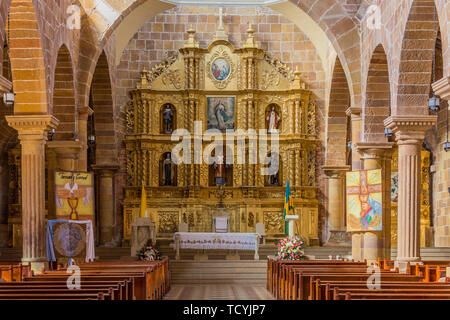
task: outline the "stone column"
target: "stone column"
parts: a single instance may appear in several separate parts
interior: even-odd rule
[[[361,137],[362,123],[362,108],[358,107],[349,107],[346,111],[347,116],[351,117],[351,126],[352,148],[352,161],[351,165],[353,170],[360,170],[362,167],[360,155],[356,148],[356,144],[360,141]],[[363,260],[362,248],[361,243],[362,234],[359,232],[352,232],[352,256],[356,261]]]
[[[81,147],[81,149],[78,155],[77,167],[77,171],[87,172],[87,168],[88,164],[87,165],[88,135],[88,128],[87,128],[89,116],[93,114],[93,110],[88,107],[83,107],[78,109],[79,116],[78,117],[78,136]]]
[[[64,171],[77,171],[77,164],[78,156],[82,147],[80,141],[76,141],[68,140],[67,141],[61,140],[57,140],[55,141],[48,141],[47,147],[55,152],[56,156],[57,169]]]
[[[96,165],[92,167],[97,174],[98,180],[97,178],[98,185],[97,189],[98,195],[98,221],[100,233],[99,236],[100,245],[105,246],[114,246],[114,232],[115,222],[114,179],[114,174],[118,167],[114,165]]]
[[[362,168],[361,157],[357,150],[356,145],[361,140],[362,120],[362,108],[351,107],[346,110],[346,115],[351,117],[351,127],[352,149],[352,170],[359,170]]]
[[[328,200],[327,207],[328,216],[329,238],[327,242],[328,245],[345,244],[346,240],[345,219],[345,172],[350,171],[350,166],[323,166],[322,168],[327,176],[327,196]]]
[[[401,268],[408,262],[418,262],[421,260],[420,255],[420,215],[421,171],[421,149],[426,130],[427,130],[437,122],[437,116],[419,115],[421,116],[392,116],[385,120],[385,126],[394,132],[398,147],[398,177],[399,181],[398,202],[398,246],[397,263]]]
[[[16,115],[5,117],[9,125],[18,131],[18,136],[21,143],[22,149],[21,165],[22,169],[22,217],[23,239],[23,252],[22,261],[25,263],[30,263],[33,269],[40,272],[42,268],[46,266],[45,241],[45,146],[48,131],[57,126],[59,122],[54,116],[48,115]]]
[[[5,188],[5,190],[2,190],[3,195],[0,201],[0,247],[6,247],[8,243],[8,225],[7,221],[8,217],[7,202],[7,197],[8,191],[7,187],[8,183],[8,171],[7,162],[0,164],[0,180],[0,184],[1,188]],[[0,75],[0,99],[4,99],[2,97],[3,93],[10,92],[12,88],[12,83],[4,77]]]
[[[364,170],[382,169],[382,209],[382,231],[373,231],[361,232],[360,239],[360,247],[362,251],[361,261],[365,259],[370,263],[376,262],[378,258],[385,259],[390,259],[391,253],[391,223],[391,199],[390,195],[391,187],[391,164],[393,149],[393,143],[386,142],[361,142],[356,144],[357,151],[362,155]]]

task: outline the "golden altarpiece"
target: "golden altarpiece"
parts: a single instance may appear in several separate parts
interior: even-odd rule
[[[285,233],[282,215],[285,187],[288,178],[294,200],[295,212],[300,217],[296,224],[297,232],[311,245],[318,245],[318,206],[315,168],[317,139],[315,124],[315,104],[298,71],[294,72],[279,60],[271,57],[259,48],[250,29],[247,40],[242,48],[237,49],[224,38],[219,36],[206,48],[200,48],[193,30],[188,30],[188,39],[176,55],[157,65],[150,71],[143,71],[141,80],[130,94],[131,98],[127,110],[127,135],[125,140],[127,159],[127,184],[124,203],[124,246],[129,241],[131,224],[139,214],[141,187],[144,183],[147,194],[147,206],[155,222],[158,238],[171,238],[181,222],[187,223],[191,232],[212,232],[212,217],[216,214],[219,201],[223,198],[223,205],[229,216],[230,232],[254,232],[257,221],[264,223],[268,240],[280,237]],[[264,164],[235,164],[226,167],[226,184],[221,188],[214,184],[214,171],[209,164],[178,164],[173,172],[175,177],[166,183],[169,172],[165,172],[162,164],[178,141],[171,141],[171,132],[175,129],[184,129],[194,133],[194,121],[202,121],[203,132],[210,127],[210,101],[232,105],[234,120],[226,123],[228,129],[256,130],[267,129],[269,114],[274,111],[279,141],[279,169],[277,179],[270,179],[259,173]],[[168,114],[171,120],[170,129],[166,119]],[[203,148],[212,142],[202,141]]]

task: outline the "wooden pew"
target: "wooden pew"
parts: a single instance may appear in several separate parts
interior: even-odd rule
[[[317,279],[315,283],[315,300],[334,300],[334,288],[338,288],[339,290],[344,291],[355,289],[368,289],[366,281],[324,281]],[[450,290],[450,284],[441,283],[443,284],[416,282],[388,281],[383,281],[381,284],[381,289],[413,289],[420,290],[424,289],[429,290],[436,290],[445,289]]]
[[[340,291],[339,288],[334,288],[334,300],[450,300],[450,292],[445,292],[437,291],[433,292],[425,291],[410,291],[399,289],[387,290],[364,290],[362,289],[358,292],[345,291],[345,292]]]

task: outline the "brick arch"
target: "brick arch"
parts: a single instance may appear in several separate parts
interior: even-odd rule
[[[388,62],[386,54],[383,46],[380,43],[375,49],[371,58],[367,77],[365,105],[363,109],[363,141],[378,142],[385,142],[386,140],[384,133],[384,121],[390,114],[390,108],[391,104],[390,97],[390,87]]]
[[[53,97],[53,114],[60,122],[56,130],[54,140],[72,140],[77,129],[76,123],[77,119],[76,112],[75,94],[74,79],[71,56],[69,51],[65,45],[62,45],[58,52],[55,69]]]
[[[111,82],[108,61],[105,52],[102,52],[99,58],[93,75],[91,87],[91,101],[94,114],[94,125],[96,140],[96,164],[107,163],[117,163],[116,151],[115,134],[113,103]]]
[[[6,153],[8,144],[11,140],[15,139],[17,135],[17,131],[8,125],[6,121],[5,116],[12,115],[14,111],[12,106],[6,106],[3,104],[3,100],[0,95],[0,151],[4,156]],[[2,51],[3,52],[2,57],[2,75],[10,81],[12,81],[9,64],[10,66],[8,51],[5,47]]]
[[[361,55],[359,27],[355,19],[351,15],[355,10],[348,10],[348,5],[354,3],[354,1],[349,2],[340,0],[323,0],[319,1],[289,0],[289,2],[272,5],[271,8],[283,14],[287,17],[292,10],[298,8],[314,20],[327,36],[342,62],[343,68],[347,76],[353,106],[361,106],[362,97],[361,94],[361,64],[360,57]],[[90,8],[86,7],[91,3],[89,0],[80,0],[86,10],[91,9],[89,15],[91,18],[86,20],[92,21],[91,30],[92,34],[96,39],[97,47],[103,48],[110,37],[118,28],[122,23],[126,23],[127,19],[132,21],[129,23],[136,25],[136,21],[141,17],[143,11],[154,14],[162,12],[170,8],[170,6],[164,5],[160,2],[155,0],[136,0],[127,2],[126,6],[119,6],[116,2],[109,0],[105,0],[106,4],[118,15],[114,18],[104,17],[98,8]],[[144,6],[148,7],[150,3],[151,8],[143,10]],[[135,26],[137,31],[140,28]],[[88,96],[84,94],[85,99]],[[283,9],[282,5],[286,5]]]
[[[399,70],[399,75],[397,89],[397,104],[394,114],[428,114],[428,102],[432,72],[433,51],[435,44],[434,15],[435,7],[434,0],[414,0],[411,7],[405,29],[401,52]],[[436,30],[440,27],[436,22]],[[438,19],[438,14],[436,11],[436,19]]]
[[[47,79],[46,80],[44,57],[41,40],[41,34],[39,28],[34,5],[32,0],[11,0],[10,9],[10,19],[11,23],[10,36],[10,58],[14,91],[16,95],[14,109],[15,114],[29,114],[33,113],[42,114],[48,114]]]
[[[343,68],[340,59],[336,57],[331,86],[329,102],[327,126],[326,157],[326,161],[327,165],[336,166],[341,166],[346,165],[347,149],[346,143],[348,134],[346,110],[350,105],[350,94],[346,76]]]

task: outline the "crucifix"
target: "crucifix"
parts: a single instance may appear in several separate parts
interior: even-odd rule
[[[223,18],[225,15],[223,12],[223,8],[221,7],[219,7],[219,14],[217,15],[219,18],[219,24],[217,29],[220,30],[224,30],[223,22]]]

